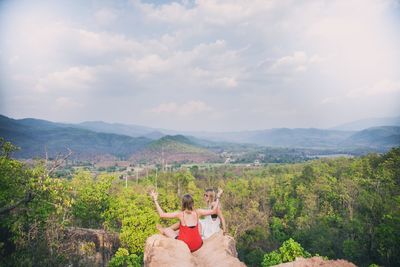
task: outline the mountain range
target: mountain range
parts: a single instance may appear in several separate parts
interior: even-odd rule
[[[331,128],[332,129],[336,130],[351,131],[358,131],[369,128],[383,126],[400,126],[400,117],[382,117],[380,118],[367,118],[359,120],[353,121],[347,123],[341,124]]]
[[[218,153],[229,151],[247,151],[255,148],[266,147],[298,148],[348,151],[364,149],[381,152],[400,145],[400,126],[385,126],[373,127],[357,131],[331,129],[299,128],[292,129],[282,128],[251,131],[214,133],[210,132],[185,132],[181,133],[170,130],[157,129],[136,125],[112,124],[99,121],[74,124],[66,123],[59,123],[30,118],[17,120],[0,115],[0,137],[12,142],[21,148],[15,155],[22,158],[44,157],[46,152],[53,157],[59,153],[64,153],[69,147],[74,153],[74,157],[78,159],[91,159],[101,157],[128,159],[138,162],[159,162],[161,157],[169,162],[214,162],[223,160]]]

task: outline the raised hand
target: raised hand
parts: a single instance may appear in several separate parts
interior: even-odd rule
[[[220,188],[218,188],[217,198],[220,198],[223,192],[224,191]]]
[[[150,194],[150,195],[154,201],[157,201],[158,195],[158,194],[155,190],[151,190],[149,194]]]

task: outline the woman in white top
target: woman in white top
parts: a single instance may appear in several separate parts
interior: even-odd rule
[[[222,228],[224,235],[226,232],[226,227],[225,220],[222,213],[221,208],[221,207],[216,200],[215,193],[213,189],[206,189],[205,193],[204,194],[204,198],[207,204],[208,209],[214,209],[215,205],[218,205],[217,212],[216,214],[210,215],[205,216],[204,219],[200,220],[202,228],[202,238],[205,239],[209,238],[211,236],[215,233],[219,232],[221,230],[220,226],[222,222]]]

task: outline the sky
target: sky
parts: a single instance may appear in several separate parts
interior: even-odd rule
[[[60,122],[107,121],[186,131],[238,131],[284,127],[293,128],[327,128],[363,118],[400,116],[400,0],[209,0],[156,1],[142,0],[87,0],[37,0],[0,0],[0,114],[15,118],[30,117]]]

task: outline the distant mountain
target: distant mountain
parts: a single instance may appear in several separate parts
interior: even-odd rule
[[[265,146],[278,147],[304,147],[308,148],[312,147],[316,148],[323,147],[332,147],[336,146],[352,135],[354,132],[345,131],[327,130],[311,128],[306,129],[300,128],[295,129],[283,128],[278,128],[276,129],[261,130],[255,131],[233,132],[212,134],[212,133],[196,137],[210,139],[214,141],[222,141],[253,144]]]
[[[250,139],[257,144],[268,146],[277,147],[312,147],[316,148],[337,146],[342,140],[350,136],[352,132],[343,131],[327,130],[317,129],[313,128],[303,129],[296,129],[281,128],[277,129],[274,129],[256,132]]]
[[[132,156],[131,159],[136,162],[150,163],[169,164],[177,162],[184,162],[188,163],[195,162],[212,162],[221,161],[220,157],[214,152],[198,145],[183,135],[178,135],[172,136],[168,135],[150,143],[142,150]]]
[[[384,126],[380,127],[374,127],[363,130],[356,133],[351,136],[344,141],[341,145],[350,146],[364,147],[379,148],[389,148],[400,145],[400,127],[396,126]]]
[[[73,125],[77,127],[97,132],[110,133],[129,136],[134,137],[139,137],[143,136],[152,139],[158,139],[165,135],[161,132],[155,129],[147,127],[135,125],[129,125],[117,123],[108,123],[100,121],[89,121]]]
[[[336,130],[353,131],[358,131],[373,127],[384,126],[400,126],[400,117],[386,117],[382,118],[370,118],[358,120],[339,125],[336,126],[330,129]]]
[[[130,158],[135,161],[161,163],[159,159],[164,159],[164,163],[181,162],[206,162],[219,160],[219,156],[215,153],[203,147],[199,144],[182,135],[167,136],[154,140],[143,137],[132,137],[127,135],[99,132],[102,128],[106,131],[123,132],[133,134],[132,127],[119,124],[116,125],[116,130],[111,129],[111,124],[100,122],[83,123],[84,127],[94,129],[97,131],[83,129],[82,124],[69,124],[55,123],[43,120],[29,119],[16,120],[0,115],[0,136],[20,147],[22,149],[14,154],[20,158],[44,158],[46,149],[50,157],[54,157],[60,153],[67,153],[67,147],[73,151],[73,158],[81,160],[91,160],[97,158]],[[155,136],[159,134],[154,131],[149,131],[148,134]],[[142,133],[147,129],[141,129]]]
[[[82,129],[70,127],[64,124],[54,123],[47,121],[31,119],[17,120],[11,119],[4,116],[0,116],[0,136],[20,147],[22,149],[14,154],[18,157],[23,158],[45,157],[46,148],[50,157],[53,157],[60,153],[66,153],[68,148],[74,152],[73,157],[81,159],[92,158],[102,156],[127,157],[141,149],[152,141],[145,137],[136,138],[128,136],[104,133],[99,133]]]
[[[216,143],[221,142],[227,142],[253,144],[260,146],[276,147],[297,148],[330,149],[355,148],[369,148],[386,150],[391,147],[400,146],[400,142],[397,138],[395,132],[398,127],[385,126],[369,128],[361,131],[347,131],[307,128],[297,128],[293,129],[285,128],[281,128],[265,130],[221,133],[204,133],[195,137],[211,140]]]
[[[25,126],[30,127],[40,128],[53,129],[61,127],[70,127],[70,124],[59,123],[47,121],[45,120],[30,118],[24,118],[26,119],[14,120],[13,121]]]
[[[33,119],[26,119],[16,120],[0,115],[0,136],[14,143],[22,148],[15,156],[22,158],[43,157],[45,153],[45,146],[51,157],[61,152],[65,152],[67,147],[73,150],[75,158],[84,159],[91,159],[95,157],[111,157],[128,158],[141,162],[147,161],[156,163],[163,159],[169,163],[174,162],[198,162],[221,161],[219,154],[227,151],[239,154],[244,152],[259,151],[259,147],[313,149],[336,151],[377,151],[382,152],[394,146],[400,146],[399,127],[393,126],[372,127],[361,131],[347,131],[307,128],[299,128],[295,129],[283,128],[253,131],[211,133],[213,132],[190,132],[191,136],[178,134],[164,136],[163,132],[150,128],[139,126],[98,122],[88,122],[77,124],[54,123],[49,121]],[[147,137],[132,137],[143,134]]]

